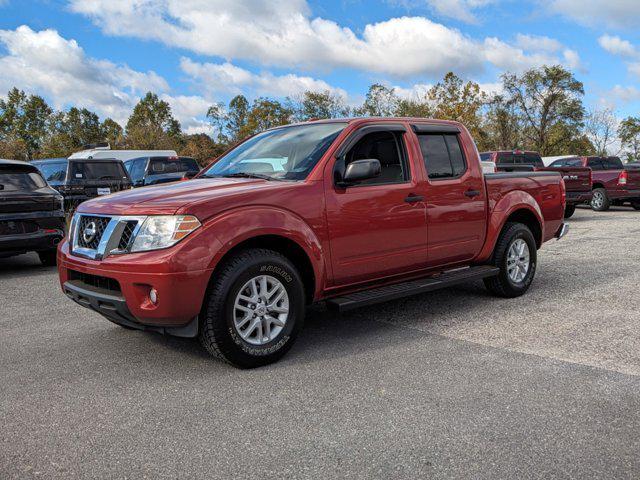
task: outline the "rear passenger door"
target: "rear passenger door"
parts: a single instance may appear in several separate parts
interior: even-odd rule
[[[461,140],[461,133],[455,129],[445,129],[441,131],[427,127],[414,127],[426,171],[428,182],[426,193],[428,244],[428,262],[430,267],[469,261],[479,253],[484,243],[486,228],[486,197],[484,185],[484,178],[480,170],[476,149],[465,148]]]

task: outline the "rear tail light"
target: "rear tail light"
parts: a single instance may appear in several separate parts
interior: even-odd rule
[[[566,206],[566,187],[564,179],[561,178],[560,188],[561,190],[561,198],[563,209],[564,210]]]
[[[618,180],[618,185],[621,186],[627,185],[628,179],[628,172],[625,170],[620,173]]]

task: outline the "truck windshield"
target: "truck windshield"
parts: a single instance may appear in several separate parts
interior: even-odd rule
[[[7,191],[33,191],[45,187],[47,184],[42,176],[38,173],[34,171],[29,171],[22,169],[0,169],[0,192]]]
[[[261,178],[279,180],[304,180],[313,168],[347,124],[337,122],[312,124],[280,128],[264,132],[246,141],[222,157],[204,172],[203,177],[253,176]]]
[[[127,180],[127,175],[122,163],[113,161],[95,160],[97,161],[72,161],[70,171],[70,179],[75,180],[83,179],[98,180]]]

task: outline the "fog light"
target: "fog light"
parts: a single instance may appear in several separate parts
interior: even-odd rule
[[[151,302],[155,305],[156,305],[158,300],[158,296],[157,291],[153,288],[152,288],[149,293],[149,298]]]

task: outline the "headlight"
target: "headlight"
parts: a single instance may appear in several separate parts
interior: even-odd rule
[[[151,216],[147,217],[136,236],[130,252],[137,252],[167,248],[173,246],[202,225],[195,216],[185,215],[187,216]]]

